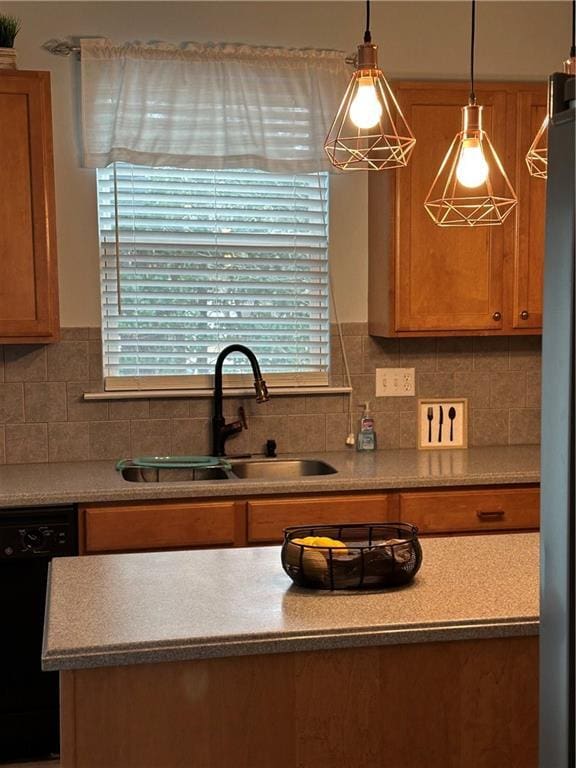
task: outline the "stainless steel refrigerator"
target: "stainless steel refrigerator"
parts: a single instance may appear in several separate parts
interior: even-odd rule
[[[574,768],[576,751],[575,734],[576,691],[575,684],[576,649],[575,642],[576,603],[575,450],[574,370],[576,350],[574,328],[575,230],[575,115],[574,76],[557,73],[550,78],[550,119],[548,131],[548,164],[545,265],[544,270],[544,321],[542,367],[541,552],[540,660],[540,768]]]

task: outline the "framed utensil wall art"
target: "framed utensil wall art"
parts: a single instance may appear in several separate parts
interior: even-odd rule
[[[432,399],[419,399],[417,415],[418,421],[418,449],[461,448],[466,448],[468,443],[468,398],[434,398]]]

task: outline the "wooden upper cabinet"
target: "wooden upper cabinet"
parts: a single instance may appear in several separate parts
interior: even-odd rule
[[[515,234],[516,240],[512,248],[514,255],[514,285],[512,326],[516,329],[542,329],[542,295],[545,236],[546,184],[544,179],[531,177],[525,161],[525,156],[546,114],[547,98],[546,85],[519,91],[517,102],[517,143],[515,184],[518,197],[517,228]]]
[[[521,191],[517,190],[521,213],[511,215],[501,227],[438,227],[426,211],[424,202],[444,157],[457,132],[461,130],[461,109],[468,101],[468,83],[395,83],[394,90],[417,141],[409,166],[394,172],[369,173],[369,332],[375,335],[391,336],[485,335],[535,332],[541,321],[538,311],[542,286],[541,268],[543,251],[544,200],[539,187],[533,195],[534,180],[529,177],[523,157],[531,141],[523,148],[517,128],[532,109],[525,133],[530,134],[540,112],[541,94],[538,88],[524,84],[484,83],[476,86],[477,101],[483,106],[484,125],[513,185],[520,179]],[[531,322],[519,319],[523,311],[528,311]]]
[[[58,340],[59,328],[52,136],[50,78],[47,72],[1,70],[0,75],[0,192],[0,343],[42,343]]]

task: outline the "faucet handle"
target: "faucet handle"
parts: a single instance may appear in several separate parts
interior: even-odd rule
[[[243,429],[248,429],[248,425],[246,417],[245,410],[243,406],[238,407],[238,417]]]

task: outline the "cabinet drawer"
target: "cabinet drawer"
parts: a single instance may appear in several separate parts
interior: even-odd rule
[[[235,501],[224,502],[161,504],[90,507],[85,509],[84,531],[85,543],[84,551],[88,553],[158,549],[193,546],[232,545],[235,541]]]
[[[319,524],[374,522],[386,522],[390,496],[383,494],[379,495],[371,494],[370,495],[338,496],[327,496],[295,499],[291,498],[248,501],[248,543],[280,542],[283,537],[283,529],[289,526]]]
[[[400,517],[402,521],[415,524],[421,533],[479,532],[485,531],[537,529],[539,525],[539,488],[534,488],[512,489],[410,493],[400,493]]]

